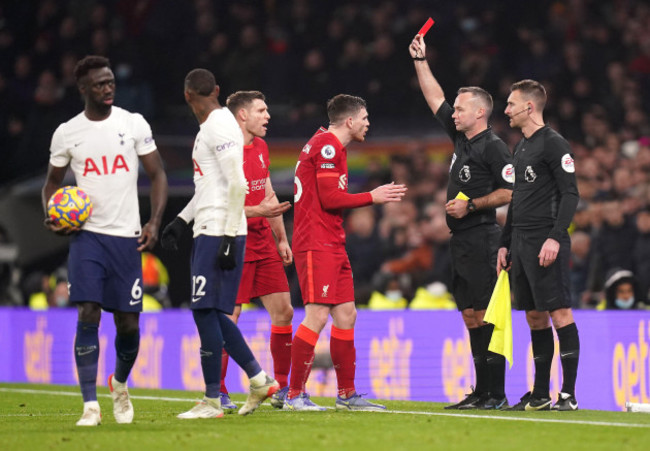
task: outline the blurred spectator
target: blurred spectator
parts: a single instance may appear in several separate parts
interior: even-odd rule
[[[583,300],[583,296],[587,290],[587,286],[590,269],[590,260],[591,238],[589,234],[583,231],[576,231],[571,236],[570,272],[571,292],[572,302],[571,309],[582,308]],[[590,301],[586,298],[585,302]]]
[[[637,280],[639,284],[640,301],[650,306],[650,207],[647,207],[638,213],[636,221],[638,235],[634,247],[633,255],[635,272],[637,276]]]
[[[0,305],[22,305],[21,296],[17,286],[17,280],[19,276],[19,272],[15,265],[18,254],[18,249],[16,244],[12,242],[4,227],[0,223]]]
[[[604,287],[605,289],[605,298],[598,307],[599,310],[607,309],[610,310],[629,310],[633,309],[644,308],[645,304],[639,301],[639,288],[636,279],[631,271],[616,268],[607,275]]]
[[[616,200],[608,200],[602,203],[603,224],[597,234],[593,245],[594,255],[594,261],[599,280],[604,280],[602,275],[607,274],[615,268],[620,268],[629,270],[633,270],[634,266],[633,259],[633,253],[637,236],[637,230],[632,218],[624,216],[622,209],[621,202]]]
[[[456,310],[457,307],[450,292],[449,292],[444,284],[440,282],[433,282],[424,287],[420,287],[417,289],[414,297],[409,305],[409,309],[416,310]]]
[[[381,241],[379,237],[376,224],[374,207],[366,207],[352,210],[346,219],[346,248],[354,274],[354,281],[355,301],[360,304],[366,304],[373,290],[372,281],[374,275],[381,265],[383,259]]]
[[[66,268],[58,268],[55,272],[49,275],[41,274],[36,277],[40,277],[41,290],[30,294],[28,301],[29,308],[33,310],[45,310],[49,308],[62,308],[70,306],[69,300],[68,277]]]
[[[404,296],[400,287],[400,283],[397,277],[391,277],[386,282],[385,286],[373,292],[372,293],[368,302],[368,308],[372,310],[386,310],[403,309],[407,307],[408,301]]]
[[[143,288],[144,293],[143,300],[143,311],[156,311],[160,310],[164,307],[171,307],[168,291],[169,281],[169,276],[166,268],[159,258],[149,252],[142,252]]]

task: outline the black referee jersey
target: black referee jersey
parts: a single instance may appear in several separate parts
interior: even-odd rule
[[[513,189],[513,175],[512,157],[505,143],[494,133],[490,127],[468,140],[465,134],[457,131],[452,117],[453,109],[449,103],[445,101],[441,105],[437,112],[436,117],[454,142],[454,152],[450,167],[449,182],[447,192],[447,200],[453,200],[461,191],[471,199],[482,197],[500,188]],[[452,232],[465,230],[480,224],[496,224],[496,208],[477,210],[459,219],[446,215],[447,223]]]
[[[523,138],[515,147],[514,153],[515,181],[512,199],[501,242],[503,247],[510,247],[511,231],[513,227],[522,230],[548,229],[548,237],[559,241],[566,232],[571,222],[579,200],[575,171],[574,159],[569,143],[556,131],[546,125],[527,138]]]

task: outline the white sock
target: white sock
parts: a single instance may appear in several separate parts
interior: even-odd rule
[[[112,385],[115,387],[122,388],[126,387],[127,382],[126,381],[122,382],[118,381],[113,375],[112,380]]]
[[[250,381],[251,385],[256,386],[260,386],[265,384],[266,382],[267,377],[267,373],[263,370],[251,378],[250,377]]]
[[[100,406],[98,402],[99,401],[92,401],[84,402],[84,411],[85,411],[92,408],[97,410],[99,411],[100,410]]]

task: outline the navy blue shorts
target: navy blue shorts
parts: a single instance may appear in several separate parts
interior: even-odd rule
[[[142,312],[142,269],[141,254],[137,249],[138,245],[138,238],[129,238],[113,236],[86,231],[82,231],[72,237],[70,244],[68,262],[70,302],[97,302],[105,311],[136,312]]]
[[[243,268],[246,242],[246,236],[236,236],[236,268],[229,271],[224,271],[219,268],[217,260],[218,252],[221,243],[222,237],[199,235],[194,240],[191,259],[192,288],[191,309],[216,309],[228,314],[233,313]]]

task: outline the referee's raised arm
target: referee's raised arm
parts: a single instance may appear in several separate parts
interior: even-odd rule
[[[409,51],[414,63],[419,84],[427,103],[434,114],[437,114],[438,110],[445,99],[444,93],[440,85],[432,73],[426,58],[426,46],[422,35],[417,34],[414,38],[409,47]]]

